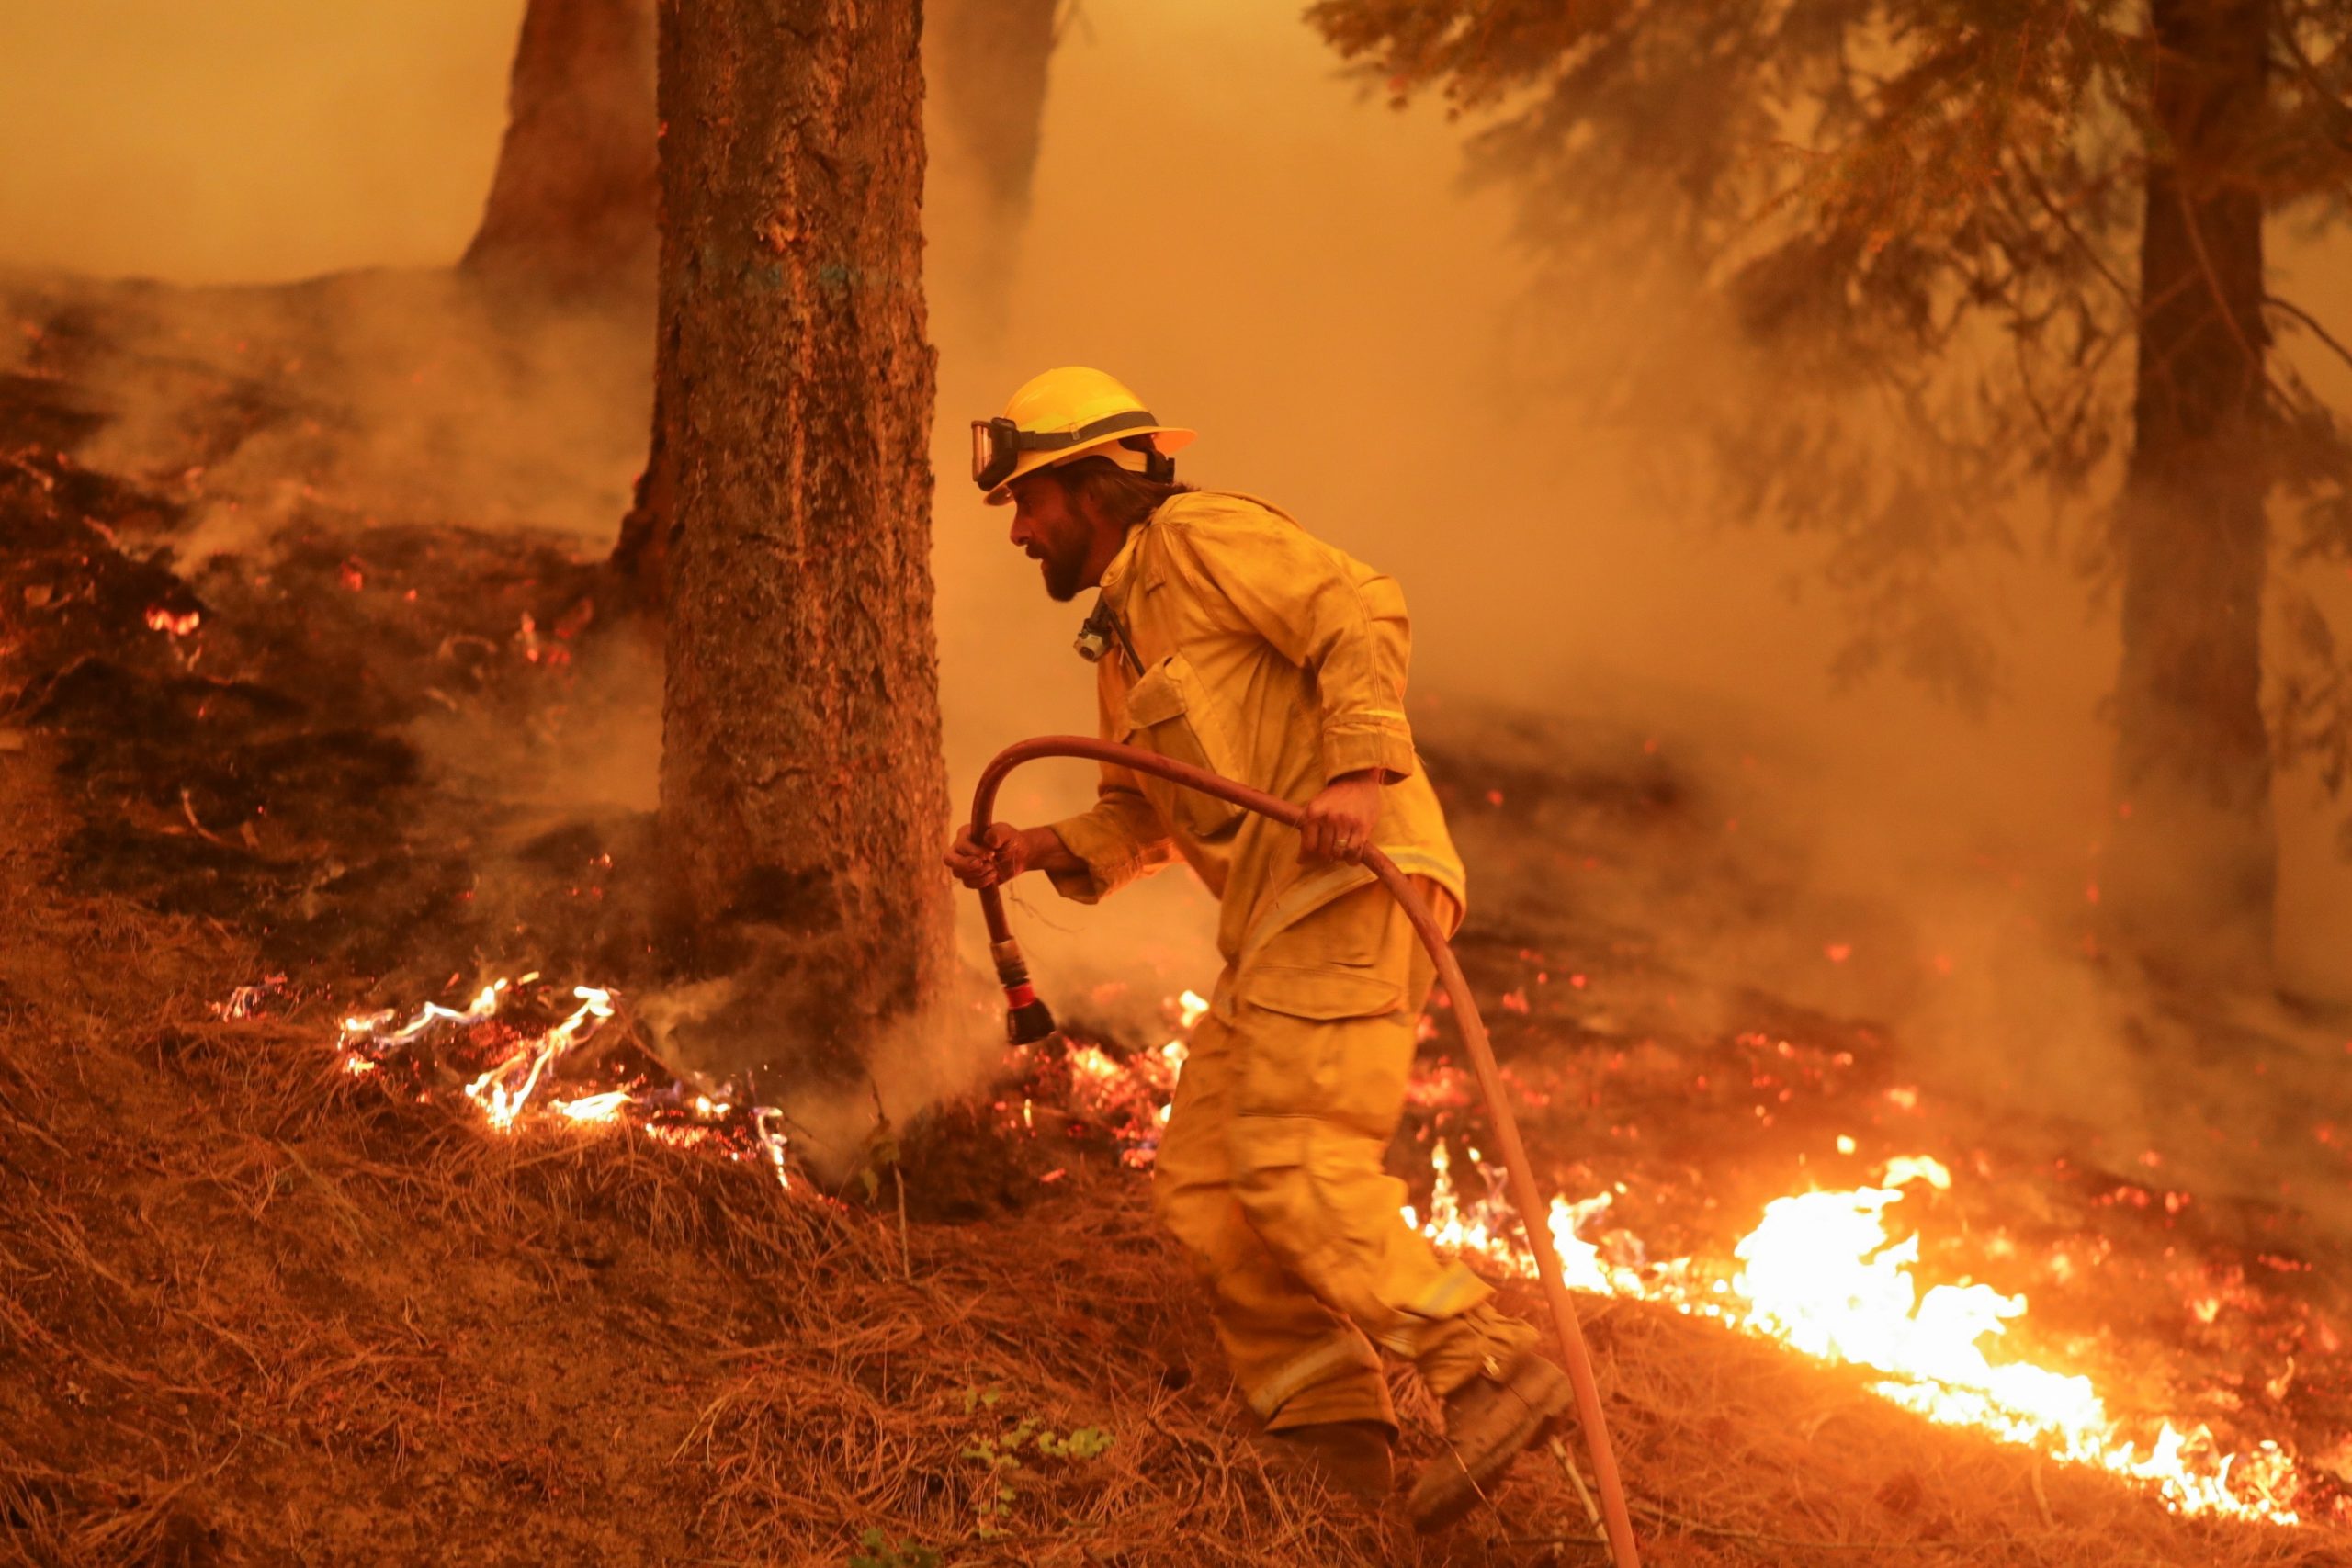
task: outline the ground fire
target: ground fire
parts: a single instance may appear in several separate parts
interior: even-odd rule
[[[65,6],[0,50],[15,138],[0,166],[0,1568],[738,1562],[829,1568],[1968,1564],[2313,1568],[2352,1562],[2352,0],[1830,0],[1806,6],[972,0],[496,0],[187,9],[133,0],[104,28]]]
[[[1955,1179],[1943,1162],[1919,1154],[1885,1160],[1879,1184],[1849,1190],[1813,1190],[1767,1201],[1760,1222],[1724,1258],[1656,1258],[1637,1235],[1607,1224],[1612,1194],[1553,1199],[1547,1229],[1578,1291],[1660,1303],[1823,1359],[1889,1374],[1870,1386],[1880,1397],[1936,1422],[1975,1429],[2070,1464],[2095,1467],[2143,1484],[2178,1512],[2295,1526],[2307,1476],[2316,1496],[2339,1496],[2335,1478],[2266,1438],[2241,1452],[2226,1451],[2201,1421],[2184,1431],[2159,1411],[2111,1416],[2091,1377],[1994,1353],[2007,1324],[2027,1316],[2028,1301],[1983,1283],[1917,1284],[1918,1235],[1897,1236],[1889,1217],[1911,1184],[1948,1191]],[[460,1090],[494,1133],[563,1122],[628,1127],[682,1147],[707,1147],[730,1159],[764,1157],[789,1190],[788,1146],[773,1111],[735,1111],[678,1083],[595,1089],[615,1067],[566,1060],[615,1014],[610,992],[578,986],[579,1008],[544,1031],[495,1027],[510,982],[486,985],[462,1010],[427,1003],[404,1021],[390,1011],[345,1021],[338,1046],[346,1070],[373,1075],[390,1064],[407,1072],[405,1094],[430,1098],[417,1063],[432,1046],[489,1027],[493,1043],[469,1055],[492,1064]],[[1114,1052],[1076,1042],[1057,1053],[1068,1084],[1049,1123],[1062,1139],[1101,1138],[1130,1169],[1148,1170],[1186,1055],[1185,1036],[1210,1005],[1189,989],[1166,1006],[1176,1032],[1157,1047]],[[1484,1191],[1465,1199],[1446,1139],[1430,1138],[1428,1219],[1408,1206],[1403,1216],[1446,1252],[1469,1256],[1505,1276],[1532,1280],[1536,1268],[1497,1174],[1473,1146],[1464,1150],[1468,1181]],[[1457,1074],[1442,1066],[1420,1080],[1413,1098],[1424,1106],[1464,1102]],[[1035,1137],[1039,1102],[1028,1095],[994,1103],[1005,1133]],[[1036,1088],[1034,1054],[1016,1048],[1006,1062],[1007,1081]],[[221,1006],[225,1013],[247,1007],[248,987]],[[2186,1305],[2210,1323],[2217,1303]],[[1064,1179],[1059,1166],[1040,1173],[1041,1182]]]
[[[509,1022],[514,992],[540,979],[535,972],[486,984],[461,1010],[427,1002],[404,1021],[390,1010],[344,1020],[339,1043],[343,1064],[354,1076],[403,1076],[413,1097],[429,1101],[436,1075],[456,1069],[463,1094],[492,1131],[508,1134],[527,1121],[548,1119],[573,1124],[618,1124],[678,1147],[712,1147],[733,1158],[759,1157],[788,1186],[786,1136],[774,1108],[737,1106],[687,1088],[647,1057],[616,1063],[610,1054],[582,1051],[615,1015],[611,992],[584,985],[571,988],[579,1005],[560,1021],[542,1029]],[[632,1079],[620,1087],[605,1087],[617,1071]],[[595,1076],[589,1085],[573,1082],[583,1070]]]
[[[1769,1201],[1760,1224],[1734,1246],[1730,1260],[1653,1257],[1638,1236],[1606,1225],[1611,1193],[1554,1200],[1547,1224],[1573,1284],[1583,1291],[1662,1303],[1819,1357],[1893,1374],[1873,1390],[1902,1407],[2151,1483],[2168,1506],[2291,1525],[2301,1482],[2293,1458],[2266,1438],[2244,1454],[2222,1451],[2202,1423],[2186,1434],[2159,1414],[2123,1423],[2110,1417],[2090,1378],[1987,1354],[2008,1321],[2025,1316],[2028,1302],[1984,1284],[1939,1284],[1922,1291],[1913,1279],[1919,1238],[1894,1236],[1886,1215],[1911,1181],[1947,1190],[1954,1179],[1945,1165],[1928,1156],[1900,1156],[1886,1161],[1880,1185],[1850,1190],[1816,1190]],[[1430,1144],[1430,1194],[1426,1223],[1409,1207],[1405,1215],[1443,1249],[1468,1254],[1520,1279],[1535,1275],[1515,1213],[1475,1148],[1465,1151],[1472,1179],[1486,1190],[1464,1201],[1444,1140]],[[1069,1055],[1078,1101],[1107,1124],[1130,1163],[1147,1165],[1184,1050],[1181,1038],[1121,1061],[1083,1044]],[[1181,1020],[1187,1028],[1206,1004],[1185,992]],[[2150,1434],[2140,1443],[2124,1435],[2133,1425]],[[1436,1098],[1427,1078],[1419,1099]]]

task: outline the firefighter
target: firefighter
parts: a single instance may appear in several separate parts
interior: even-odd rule
[[[1450,1522],[1570,1404],[1568,1380],[1534,1350],[1535,1331],[1493,1304],[1490,1286],[1434,1251],[1400,1216],[1405,1187],[1383,1170],[1383,1154],[1399,1119],[1431,965],[1402,912],[1361,860],[1375,845],[1407,873],[1451,930],[1464,908],[1464,874],[1402,711],[1409,650],[1407,611],[1397,584],[1312,536],[1283,510],[1257,499],[1176,483],[1173,457],[1195,433],[1161,423],[1120,383],[1100,371],[1067,367],[1023,385],[997,419],[974,423],[974,477],[989,504],[1013,506],[1010,540],[1038,562],[1047,595],[1060,603],[1100,590],[1080,649],[1096,658],[1102,734],[1227,775],[1304,807],[1302,830],[1151,777],[1105,765],[1093,809],[1049,826],[961,830],[946,859],[959,881],[977,888],[1042,870],[1061,895],[1089,904],[1179,858],[1219,897],[1222,974],[1193,1036],[1156,1167],[1154,1206],[1205,1280],[1221,1344],[1277,1459],[1368,1500],[1389,1492],[1396,1419],[1378,1350],[1408,1359],[1444,1407],[1450,1450],[1423,1470],[1409,1503],[1420,1529]]]

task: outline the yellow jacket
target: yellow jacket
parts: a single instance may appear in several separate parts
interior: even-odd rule
[[[1431,878],[1465,908],[1464,873],[1434,793],[1418,761],[1404,708],[1410,631],[1397,583],[1314,537],[1280,508],[1238,493],[1189,492],[1174,496],[1130,533],[1101,584],[1144,667],[1140,679],[1117,647],[1098,664],[1101,734],[1198,765],[1303,806],[1335,777],[1376,766],[1387,780],[1374,840],[1407,874]],[[1093,809],[1052,826],[1087,870],[1053,878],[1062,895],[1088,903],[1182,855],[1221,901],[1219,952],[1238,970],[1272,936],[1373,877],[1360,864],[1300,865],[1295,831],[1244,808],[1105,764]]]

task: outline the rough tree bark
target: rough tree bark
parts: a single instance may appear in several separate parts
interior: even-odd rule
[[[779,1067],[790,1076],[849,1071],[882,1032],[938,996],[950,970],[948,884],[938,855],[947,824],[929,564],[929,438],[934,379],[922,288],[919,0],[702,0],[661,9],[662,203],[660,407],[676,508],[670,550],[662,807],[682,954],[693,971],[741,976],[781,1033],[738,1046],[736,1066]]]
[[[935,98],[933,125],[941,143],[933,152],[960,207],[969,206],[971,232],[956,258],[956,282],[971,294],[983,328],[1001,319],[986,312],[1009,286],[1029,209],[1059,0],[926,0],[926,48]]]
[[[2154,121],[2145,189],[2134,436],[2120,513],[2123,653],[2117,691],[2119,834],[2110,881],[2118,911],[2142,949],[2177,968],[2267,966],[2276,871],[2268,746],[2260,703],[2262,592],[2267,563],[2262,199],[2246,173],[2264,101],[2270,0],[2153,0]]]
[[[459,265],[468,273],[569,293],[650,293],[657,249],[653,0],[528,0],[511,76],[508,125],[481,225]]]
[[[935,174],[931,209],[947,213],[946,240],[931,253],[935,271],[944,263],[960,288],[978,344],[993,342],[1028,213],[1059,0],[927,0],[923,26],[927,79],[933,88],[930,124],[943,143],[931,151]],[[658,616],[666,592],[675,480],[657,384],[653,442],[611,559],[637,608]]]

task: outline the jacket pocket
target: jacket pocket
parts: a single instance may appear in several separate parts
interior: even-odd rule
[[[1127,740],[1170,760],[1193,764],[1238,781],[1235,751],[1218,721],[1204,685],[1181,654],[1170,654],[1143,673],[1126,695]],[[1165,815],[1196,839],[1213,839],[1233,829],[1245,809],[1223,799],[1147,775],[1142,781],[1148,795],[1154,797]]]
[[[1330,964],[1314,965],[1261,964],[1250,970],[1242,986],[1242,999],[1266,1010],[1297,1018],[1323,1021],[1385,1016],[1403,1007],[1405,987],[1398,979],[1374,969]]]

